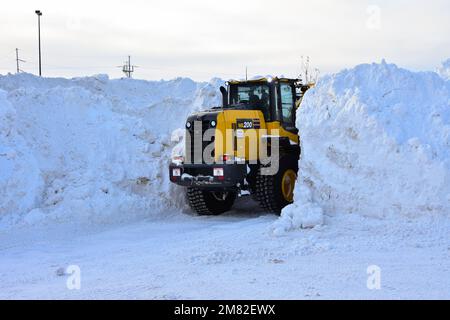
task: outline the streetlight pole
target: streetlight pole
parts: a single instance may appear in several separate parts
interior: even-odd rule
[[[40,17],[42,16],[42,12],[40,10],[36,10],[35,13],[37,14],[38,18],[38,34],[39,52],[39,76],[42,76],[41,63],[41,45],[40,28]]]
[[[20,71],[19,64],[19,56],[18,52],[19,50],[20,49],[16,48],[16,69],[17,75]]]

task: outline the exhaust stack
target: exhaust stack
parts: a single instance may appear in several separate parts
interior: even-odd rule
[[[222,106],[224,107],[228,106],[228,94],[227,89],[223,86],[220,87],[220,91],[222,94]]]

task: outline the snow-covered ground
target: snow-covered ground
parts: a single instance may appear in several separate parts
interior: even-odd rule
[[[447,61],[437,72],[412,72],[384,62],[380,64],[362,65],[321,79],[317,87],[306,94],[297,122],[304,145],[294,204],[284,209],[281,218],[263,213],[249,199],[240,199],[234,212],[218,217],[196,217],[186,207],[182,189],[168,183],[167,166],[172,150],[180,139],[186,116],[193,111],[219,104],[218,86],[223,82],[219,79],[201,84],[184,78],[167,81],[111,80],[102,75],[75,79],[43,79],[27,74],[0,76],[0,298],[313,298],[450,298],[450,95]],[[81,290],[69,290],[65,282],[71,278],[65,271],[71,264],[80,268]],[[367,269],[380,271],[380,289],[370,290],[366,282],[374,276],[367,273]]]
[[[271,215],[237,211],[218,217],[179,216],[157,221],[151,219],[113,228],[108,227],[88,229],[34,228],[19,234],[0,234],[0,262],[0,298],[35,298],[106,299],[110,298],[149,299],[348,299],[450,298],[450,245],[448,239],[450,220],[425,217],[400,223],[387,223],[382,220],[354,215],[345,215],[326,220],[326,224],[319,228],[293,231],[278,237],[272,234],[270,227],[278,217]],[[67,286],[70,276],[61,271],[72,265],[79,266],[80,289],[69,290]],[[368,276],[367,269],[374,265],[380,268],[380,289],[369,290],[367,286]]]

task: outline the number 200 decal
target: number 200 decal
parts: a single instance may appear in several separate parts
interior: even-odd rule
[[[237,128],[240,129],[250,129],[254,128],[254,124],[253,119],[237,119]]]

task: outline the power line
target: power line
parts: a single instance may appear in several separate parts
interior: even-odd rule
[[[20,62],[21,62],[25,63],[26,61],[19,58],[19,50],[18,48],[14,49],[16,50],[16,73],[19,73],[24,71],[20,69]]]
[[[213,77],[238,78],[240,73],[222,72],[215,72],[204,70],[195,69],[173,66],[141,66],[131,65],[131,61],[126,61],[123,65],[119,66],[103,65],[61,65],[50,63],[51,64],[43,63],[42,67],[55,71],[55,70],[66,71],[73,71],[91,69],[97,69],[109,72],[114,68],[120,67],[122,72],[130,70],[130,77],[137,67],[145,71],[151,71],[153,74],[155,71],[162,72],[176,72],[180,76],[189,77],[196,75],[206,75]],[[38,59],[27,59],[29,60],[19,62],[25,62],[29,64],[38,64]],[[5,64],[0,66],[0,70],[10,70]],[[11,60],[11,58],[0,57],[0,61],[4,61]],[[24,70],[20,70],[21,72],[25,72]],[[17,59],[16,55],[15,59]]]

